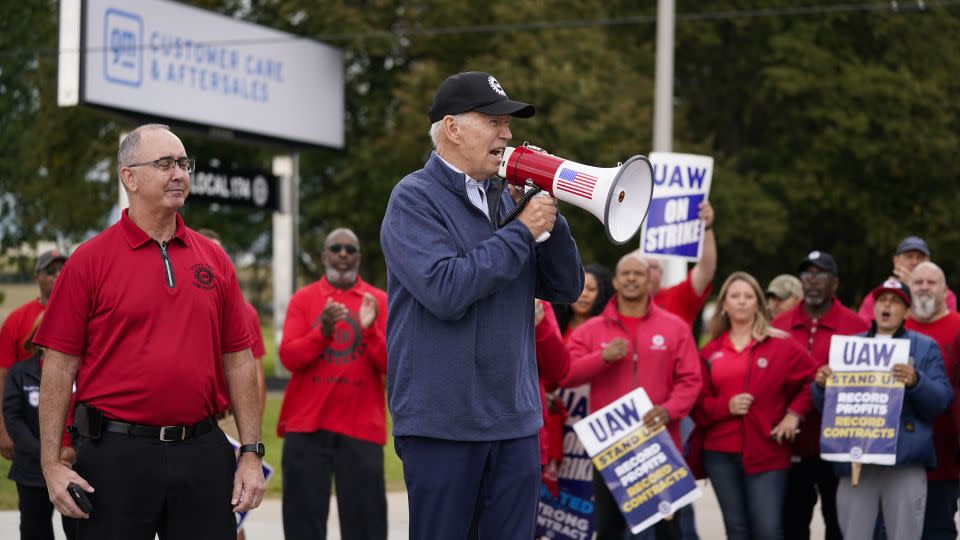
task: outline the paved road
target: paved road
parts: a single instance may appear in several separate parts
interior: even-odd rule
[[[267,499],[267,500],[249,516],[246,526],[248,540],[282,540],[282,520],[280,498]],[[704,496],[694,503],[699,533],[703,540],[724,539],[722,519],[715,496],[708,485],[704,491]],[[390,492],[388,496],[389,522],[389,540],[408,540],[408,510],[405,492]],[[19,516],[16,511],[2,511],[0,515],[0,540],[15,540],[19,538],[18,530]],[[331,518],[328,524],[328,540],[341,540],[335,511],[336,501],[334,497],[331,502]],[[814,519],[812,539],[823,538],[823,527],[819,515]],[[65,538],[55,520],[55,528],[58,540]]]

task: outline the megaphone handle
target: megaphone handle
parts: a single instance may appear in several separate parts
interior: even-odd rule
[[[541,233],[535,240],[536,243],[541,243],[545,241],[550,238],[551,234],[550,232],[546,232]]]
[[[499,225],[501,228],[504,227],[516,218],[521,213],[532,198],[542,190],[538,187],[533,185],[533,188],[527,190],[521,198],[516,202],[515,206],[501,221]]]

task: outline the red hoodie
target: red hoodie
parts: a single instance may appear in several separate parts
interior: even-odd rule
[[[561,383],[561,387],[571,387],[590,382],[590,410],[596,411],[636,388],[643,387],[654,405],[660,405],[666,409],[670,417],[668,429],[677,447],[681,448],[679,433],[680,420],[689,414],[700,392],[701,378],[696,349],[689,327],[685,321],[650,302],[647,314],[641,318],[634,335],[629,335],[619,317],[615,295],[601,314],[588,320],[576,329],[570,337],[568,344],[571,360],[570,372]],[[621,360],[607,364],[601,357],[601,352],[608,343],[618,337],[626,339],[628,343],[628,355]]]
[[[354,286],[345,290],[334,287],[324,278],[295,292],[288,306],[279,353],[280,360],[292,374],[286,389],[277,428],[278,435],[282,437],[287,432],[309,432],[325,430],[382,445],[386,443],[385,375],[386,371],[385,329],[387,316],[387,298],[384,292],[358,279]],[[336,323],[333,337],[328,339],[320,331],[320,318],[328,298],[344,304],[349,312],[347,318]],[[359,311],[364,293],[373,294],[379,309],[376,320],[369,328],[363,329],[359,321]]]
[[[737,431],[742,438],[742,464],[747,475],[776,470],[789,469],[791,462],[791,445],[778,443],[769,435],[790,409],[802,418],[813,410],[809,387],[819,365],[793,340],[786,336],[772,336],[752,343],[747,351],[745,375],[738,385],[732,379],[716,377],[717,373],[728,366],[723,365],[725,359],[738,357],[735,351],[723,345],[729,341],[726,333],[707,344],[700,353],[703,378],[703,387],[693,413],[693,418],[698,428],[704,431],[705,439],[711,440],[713,433],[723,431],[729,433],[730,421],[739,425]],[[747,414],[741,417],[732,415],[729,410],[729,400],[735,395],[743,392],[750,393],[754,398]]]

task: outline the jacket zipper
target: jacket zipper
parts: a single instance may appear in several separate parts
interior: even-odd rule
[[[162,260],[164,266],[166,281],[168,288],[175,288],[175,278],[171,263],[167,249],[167,241],[157,243],[160,248]]]

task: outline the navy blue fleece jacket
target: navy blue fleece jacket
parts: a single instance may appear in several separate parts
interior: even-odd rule
[[[533,297],[566,304],[575,301],[583,288],[583,269],[577,248],[565,219],[559,215],[549,240],[536,245],[528,228],[516,219],[499,230],[467,198],[464,175],[449,168],[433,153],[424,168],[404,177],[392,192],[381,230],[381,244],[388,269],[387,374],[388,401],[395,436],[416,436],[469,441],[502,440],[536,435],[542,423],[535,354]],[[515,206],[505,189],[500,197],[500,218]]]

